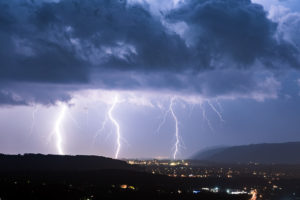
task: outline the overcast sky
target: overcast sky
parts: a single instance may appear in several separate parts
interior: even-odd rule
[[[92,154],[122,158],[188,158],[201,149],[223,145],[237,145],[268,142],[300,141],[300,36],[300,5],[298,0],[216,0],[77,0],[0,0],[0,153],[11,153]]]

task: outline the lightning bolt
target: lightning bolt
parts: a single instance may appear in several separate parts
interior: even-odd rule
[[[200,109],[201,107],[203,119],[207,122],[208,127],[210,128],[211,132],[214,132],[214,130],[212,126],[210,121],[206,115],[206,112],[201,103],[200,105]]]
[[[101,125],[101,126],[96,132],[94,136],[92,147],[95,143],[95,141],[96,139],[104,129],[108,121],[108,117],[109,116],[105,115],[105,118]]]
[[[87,105],[84,107],[85,111],[85,116],[86,120],[85,118],[86,122],[85,121],[86,125],[85,123],[87,131],[89,128],[89,107]]]
[[[70,110],[71,109],[68,109],[68,113],[67,113],[69,118],[72,120],[73,124],[75,124],[77,127],[78,128],[82,130],[84,129],[81,127],[81,126],[72,114]]]
[[[175,122],[175,139],[176,139],[174,147],[175,147],[175,149],[173,154],[173,158],[175,161],[176,157],[177,153],[178,153],[180,142],[179,131],[178,124],[178,120],[176,115],[173,109],[174,102],[175,98],[173,97],[171,100],[171,102],[169,108],[170,111]]]
[[[221,122],[225,122],[225,121],[222,116],[221,114],[216,108],[210,101],[207,101],[208,104],[211,108],[218,116],[221,121]]]
[[[112,114],[112,113],[119,101],[118,95],[116,95],[114,99],[113,103],[108,112],[108,116],[111,122],[112,122],[116,129],[116,134],[117,138],[116,142],[117,144],[117,148],[115,153],[115,157],[116,159],[118,158],[121,146],[121,141],[120,141],[121,139],[120,126],[118,122],[116,120]]]
[[[166,119],[170,111],[171,110],[167,110],[164,114],[163,118],[156,131],[154,131],[158,134],[160,131],[160,130],[165,123],[166,121]]]
[[[179,127],[178,119],[173,109],[174,103],[174,101],[177,99],[174,97],[172,97],[170,101],[169,107],[167,111],[164,114],[163,119],[159,125],[156,131],[156,133],[159,133],[160,130],[163,125],[165,124],[166,120],[167,117],[170,112],[173,118],[175,122],[175,139],[174,150],[175,148],[173,155],[173,159],[175,160],[178,153],[180,144]]]
[[[68,107],[64,104],[62,104],[60,112],[55,124],[54,130],[56,139],[56,146],[57,150],[60,155],[64,155],[64,152],[62,146],[63,141],[62,136],[61,129],[61,125],[64,119],[67,108]]]
[[[32,134],[34,129],[36,118],[36,114],[38,110],[38,107],[36,106],[35,105],[32,113],[32,121],[30,129],[30,137]]]
[[[189,115],[187,116],[191,117],[195,107],[195,104],[191,104],[190,107]]]
[[[221,104],[217,98],[216,100],[215,100],[218,106],[220,111],[223,111],[224,110]]]

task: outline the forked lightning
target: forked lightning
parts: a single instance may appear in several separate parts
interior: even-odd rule
[[[115,127],[116,129],[116,136],[117,136],[116,140],[117,148],[115,153],[115,157],[116,159],[118,158],[121,147],[121,141],[120,141],[121,139],[120,126],[119,124],[114,117],[112,113],[114,111],[115,107],[119,102],[119,99],[117,94],[114,99],[113,103],[108,112],[108,116],[111,121]]]

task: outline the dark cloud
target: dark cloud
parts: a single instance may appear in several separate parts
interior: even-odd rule
[[[0,89],[8,91],[0,97],[0,102],[9,102],[12,93],[19,95],[24,102],[54,103],[56,99],[64,101],[70,98],[68,92],[83,88],[160,89],[179,90],[207,95],[246,94],[257,89],[260,85],[255,73],[249,73],[254,66],[263,65],[273,69],[280,66],[299,68],[298,51],[291,43],[280,40],[274,38],[278,25],[266,18],[266,13],[260,5],[254,4],[247,0],[190,0],[175,9],[161,14],[165,21],[160,17],[152,14],[147,6],[139,4],[129,4],[125,1],[97,0],[63,0],[56,2],[46,1],[12,0],[8,1],[0,0],[0,58],[1,62],[0,71],[0,80],[4,83]],[[187,29],[182,36],[168,27],[180,22],[186,23]],[[235,75],[230,75],[233,69],[242,70],[236,73],[244,74],[243,70],[247,69],[246,75],[241,78]],[[214,76],[207,75],[203,74],[214,74]]]
[[[225,58],[229,58],[232,65],[236,65],[240,67],[245,67],[252,66],[254,62],[259,61],[268,66],[278,67],[283,64],[298,68],[300,64],[297,60],[298,51],[291,45],[283,41],[276,40],[274,36],[276,34],[277,24],[269,20],[266,12],[261,5],[251,3],[251,0],[207,0],[193,1],[191,0],[183,6],[176,10],[171,12],[167,17],[173,22],[178,22],[183,21],[189,25],[191,34],[194,37],[192,46],[194,47],[199,60],[204,60],[207,65],[212,65],[212,59],[217,59],[220,63]]]
[[[56,84],[38,83],[40,84],[32,83],[27,83],[23,82],[22,84],[18,83],[3,83],[2,81],[0,92],[0,100],[1,104],[6,106],[9,105],[33,105],[37,103],[48,105],[54,105],[57,101],[68,102],[71,98],[71,92],[81,89],[81,85],[76,85]]]
[[[1,105],[25,105],[28,103],[22,99],[18,96],[10,92],[5,90],[1,90],[0,93],[0,99]]]
[[[0,49],[1,68],[0,79],[10,81],[47,82],[62,82],[66,83],[73,82],[82,82],[87,80],[88,70],[85,66],[83,61],[75,55],[71,48],[68,48],[63,38],[59,38],[54,35],[48,34],[51,30],[39,31],[37,25],[32,23],[32,17],[38,9],[38,5],[32,4],[25,1],[0,1],[0,9],[4,11],[0,17],[0,21],[4,21],[0,33],[1,46]],[[52,33],[56,31],[59,35],[59,30],[52,30]]]

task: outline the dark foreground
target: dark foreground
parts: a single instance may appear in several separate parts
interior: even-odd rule
[[[89,156],[65,156],[23,155],[14,156],[0,155],[0,200],[24,199],[37,200],[53,200],[68,199],[72,200],[105,199],[143,199],[147,200],[180,199],[229,200],[247,200],[251,198],[250,194],[235,195],[231,195],[224,192],[215,193],[210,191],[203,191],[195,190],[195,188],[200,188],[200,185],[205,185],[204,181],[199,179],[181,178],[170,177],[165,175],[155,175],[147,172],[143,169],[138,167],[129,165],[125,162],[101,157]]]
[[[1,173],[0,192],[0,196],[2,200],[19,199],[39,199],[48,200],[59,199],[70,199],[74,200],[79,199],[151,199],[182,199],[229,200],[237,200],[250,199],[249,195],[237,195],[233,196],[225,193],[216,193],[205,192],[194,194],[188,181],[178,180],[169,177],[153,175],[140,172],[116,170],[102,170],[98,171],[76,171],[70,172],[62,171],[18,172]]]
[[[33,200],[63,200],[132,199],[157,200],[278,200],[300,200],[300,165],[262,165],[258,163],[242,164],[217,164],[194,161],[144,160],[132,160],[122,161],[96,156],[72,156],[38,155],[31,154],[23,155],[0,155],[0,200],[28,199]]]

